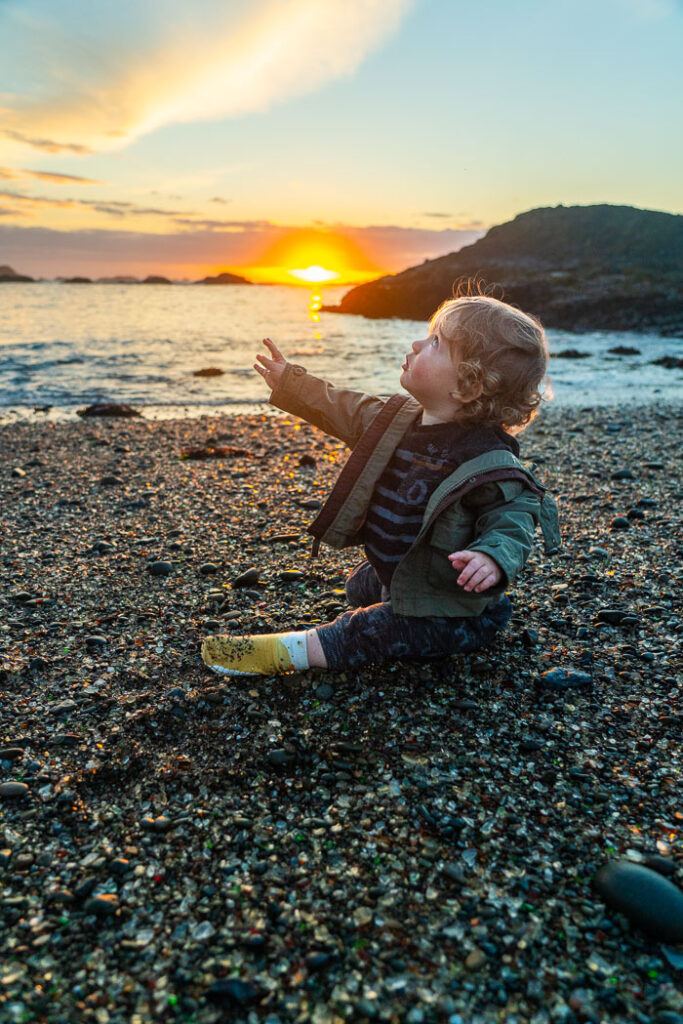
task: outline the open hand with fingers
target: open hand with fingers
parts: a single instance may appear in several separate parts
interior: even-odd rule
[[[270,357],[258,353],[255,358],[260,362],[253,364],[254,368],[259,372],[266,382],[269,387],[274,390],[280,380],[287,364],[287,360],[270,338],[264,338],[263,343],[268,349],[270,353]]]
[[[467,591],[481,592],[499,583],[502,578],[502,571],[493,558],[481,552],[465,550],[447,555],[455,571],[462,570],[456,582]]]

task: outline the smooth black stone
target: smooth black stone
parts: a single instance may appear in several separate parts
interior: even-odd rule
[[[75,900],[80,902],[86,899],[90,896],[96,886],[98,881],[97,877],[93,875],[94,876],[87,876],[77,885],[73,889],[73,895]]]
[[[600,869],[594,879],[594,887],[606,904],[626,916],[630,922],[656,941],[672,944],[683,942],[683,891],[659,873],[642,865],[622,860],[609,862]]]
[[[0,784],[0,799],[22,799],[28,795],[29,791],[28,785],[24,783],[16,781],[9,781],[4,783]]]
[[[269,764],[279,767],[287,766],[293,763],[295,759],[294,755],[282,749],[277,749],[268,752],[267,757]]]
[[[244,982],[237,978],[221,979],[214,982],[207,991],[207,999],[214,1004],[224,1006],[245,1006],[256,1002],[260,997],[260,991],[249,982]]]
[[[259,582],[259,570],[253,566],[231,581],[234,588],[235,587],[247,587],[255,585]]]
[[[479,709],[479,705],[477,702],[472,700],[463,699],[453,701],[450,706],[456,710],[465,711],[473,711]]]
[[[446,863],[441,872],[448,878],[458,884],[465,885],[467,880],[463,868],[459,865],[455,863]]]
[[[0,748],[0,760],[13,761],[22,757],[25,751],[22,747],[7,746],[9,747]]]
[[[592,685],[592,678],[588,673],[573,669],[566,669],[558,667],[544,672],[541,676],[539,681],[540,685],[548,689],[556,691],[562,691],[573,688],[587,687]]]
[[[619,625],[623,619],[631,614],[625,610],[612,608],[603,608],[598,611],[594,620],[597,623],[605,623],[615,625]]]
[[[99,635],[92,635],[87,637],[86,638],[86,646],[91,649],[99,649],[105,647],[108,642],[106,637]]]
[[[110,865],[109,869],[114,875],[121,876],[129,872],[132,868],[130,861],[126,858],[120,857],[113,860]]]
[[[205,575],[209,575],[218,572],[219,567],[215,563],[207,562],[200,565],[199,570],[200,574]]]
[[[316,697],[322,700],[326,700],[332,697],[334,693],[334,688],[328,683],[321,683],[315,690]]]
[[[610,525],[612,530],[625,530],[630,528],[630,521],[626,517],[622,516],[618,516],[613,518]]]
[[[538,738],[529,736],[530,737],[523,737],[520,742],[519,749],[523,752],[531,752],[539,750],[545,746],[544,741]]]
[[[119,906],[119,902],[117,897],[107,899],[104,895],[98,895],[87,900],[84,906],[84,910],[86,914],[94,914],[100,916],[112,916],[116,914]]]
[[[149,573],[154,576],[160,577],[169,575],[173,571],[173,566],[171,562],[160,560],[154,561],[148,564],[147,568]]]
[[[314,971],[322,969],[332,963],[336,958],[334,953],[326,952],[314,952],[308,955],[305,961],[307,969]]]
[[[651,854],[645,858],[644,862],[645,866],[650,868],[655,871],[664,876],[669,877],[675,874],[676,870],[676,863],[670,858],[655,854]]]

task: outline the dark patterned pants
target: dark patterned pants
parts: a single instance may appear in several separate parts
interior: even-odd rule
[[[512,603],[507,595],[501,595],[500,599],[477,617],[427,617],[396,615],[392,609],[388,589],[382,585],[373,567],[366,560],[353,571],[346,581],[346,593],[353,610],[341,613],[333,622],[315,628],[329,667],[335,671],[398,658],[432,660],[459,653],[470,653],[491,644],[496,634],[506,626],[512,614]]]

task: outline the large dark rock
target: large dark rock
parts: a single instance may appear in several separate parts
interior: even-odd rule
[[[683,337],[683,216],[606,204],[602,205],[542,208],[520,214],[510,222],[491,228],[483,238],[462,250],[351,289],[337,306],[323,306],[323,310],[358,314],[373,318],[394,317],[426,321],[442,301],[452,296],[456,281],[477,276],[497,287],[493,294],[541,318],[545,326],[577,331],[600,330],[651,331],[666,335]]]
[[[97,403],[77,411],[78,415],[85,418],[98,417],[129,418],[143,416],[140,412],[127,404],[117,403]]]
[[[637,927],[656,941],[675,944],[683,942],[683,891],[659,873],[643,865],[622,860],[609,862],[598,871],[594,879],[594,887],[606,904],[624,915]]]

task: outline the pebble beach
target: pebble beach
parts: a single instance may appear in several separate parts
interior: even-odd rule
[[[342,443],[291,417],[269,413],[156,421],[142,418],[13,423],[0,428],[0,1021],[111,1024],[246,1022],[520,1024],[625,1022],[683,1024],[683,949],[657,920],[647,926],[607,905],[594,887],[595,874],[610,861],[630,860],[683,889],[683,775],[681,771],[680,464],[683,430],[680,405],[548,408],[521,437],[522,453],[558,501],[564,548],[545,557],[541,539],[509,593],[515,609],[510,625],[488,650],[431,663],[388,662],[349,673],[309,671],[281,679],[224,680],[205,671],[198,653],[203,635],[305,629],[345,611],[344,578],[364,557],[361,549],[311,555],[310,523],[349,453]]]

